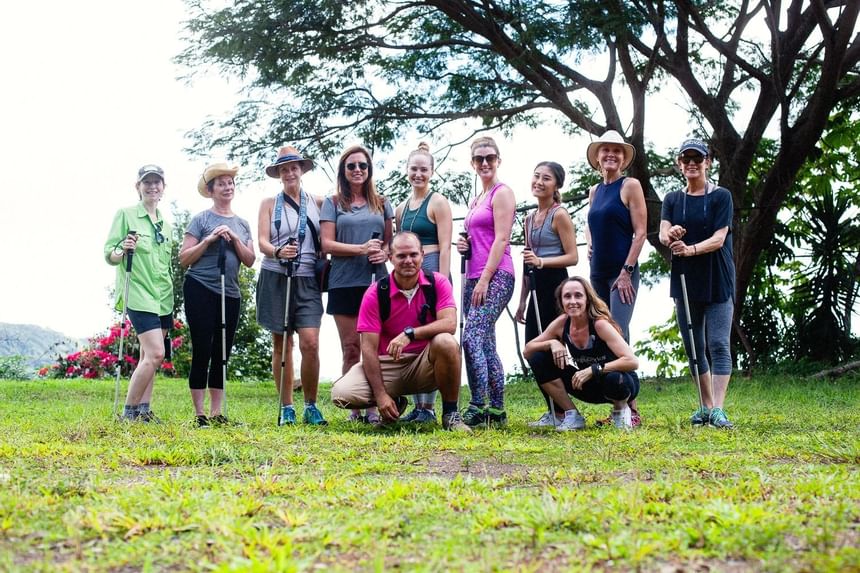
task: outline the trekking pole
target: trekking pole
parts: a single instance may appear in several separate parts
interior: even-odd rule
[[[284,326],[284,330],[282,339],[281,358],[281,366],[279,379],[278,398],[278,411],[277,426],[283,425],[282,412],[282,398],[286,365],[287,339],[289,335],[289,317],[291,297],[291,284],[294,259],[288,259],[285,264],[287,277],[285,297]],[[288,245],[297,244],[296,238],[290,238],[287,242]]]
[[[372,264],[371,282],[371,284],[375,283],[376,281],[376,265]],[[371,240],[375,240],[379,239],[381,235],[380,234],[379,232],[373,232],[372,235]]]
[[[536,289],[535,268],[533,265],[528,265],[529,288],[532,305],[534,309],[537,325],[538,335],[542,334],[543,330]],[[554,428],[558,425],[557,417],[556,417],[554,400],[548,392],[547,396],[549,400],[550,411]]]
[[[460,269],[461,273],[460,298],[461,302],[460,309],[459,331],[461,343],[462,346],[462,336],[464,328],[465,287],[467,262],[471,257],[471,245],[466,252],[461,254]],[[464,231],[459,234],[465,239],[468,239],[468,233]]]
[[[704,405],[700,380],[697,356],[695,346],[695,342],[693,338],[693,330],[686,284],[685,273],[681,271],[680,279],[682,290],[682,296],[685,310],[692,367],[694,379],[698,393],[700,411],[704,411]]]
[[[114,402],[112,412],[112,420],[117,417],[121,371],[123,356],[124,332],[128,303],[129,287],[134,250],[130,249],[125,254],[126,264],[126,268],[123,299],[123,304],[122,315],[120,325],[120,336],[117,354],[117,359],[115,389]],[[138,235],[135,231],[129,230],[127,235]]]
[[[223,414],[226,419],[227,416],[227,395],[226,391],[227,379],[227,361],[226,338],[226,314],[225,291],[225,276],[226,254],[226,241],[222,236],[219,242],[218,265],[220,273],[221,299],[221,347],[222,369],[222,404]]]

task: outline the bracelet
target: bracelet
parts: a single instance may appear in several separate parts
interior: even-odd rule
[[[538,263],[537,267],[538,269],[542,269],[544,265],[544,262],[542,258],[538,257]]]
[[[275,249],[273,253],[273,258],[279,258],[278,255],[281,250],[283,247],[284,246],[280,246]]]

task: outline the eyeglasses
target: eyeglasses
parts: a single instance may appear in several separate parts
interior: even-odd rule
[[[691,156],[680,156],[679,159],[681,163],[686,165],[692,162],[696,164],[702,164],[706,156],[698,154]]]
[[[153,225],[155,232],[155,240],[158,245],[162,244],[166,239],[162,232],[163,222],[159,221],[158,223],[154,223]]]
[[[498,156],[497,154],[490,154],[485,156],[479,155],[474,155],[472,158],[473,163],[478,165],[482,165],[485,161],[491,165],[497,162]]]
[[[362,171],[366,171],[370,165],[365,162],[360,162],[358,163],[346,163],[346,170],[352,171],[358,169]]]

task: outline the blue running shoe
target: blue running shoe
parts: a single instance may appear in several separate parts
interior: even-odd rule
[[[316,406],[315,404],[310,404],[305,406],[303,414],[303,422],[310,425],[319,425],[321,426],[329,424],[324,418],[320,410]]]
[[[292,425],[296,423],[296,414],[294,409],[292,405],[286,406],[281,406],[281,413],[278,425],[280,426],[285,425]]]

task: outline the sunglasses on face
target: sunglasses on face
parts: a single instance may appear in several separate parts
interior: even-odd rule
[[[692,156],[680,156],[679,159],[682,164],[687,164],[691,163],[700,164],[704,162],[705,156],[697,154]]]
[[[365,162],[360,162],[358,163],[346,163],[346,170],[352,171],[358,169],[362,171],[366,171],[370,165]]]
[[[495,164],[499,156],[495,154],[490,154],[485,156],[479,155],[475,155],[471,158],[474,164],[481,165],[486,161],[489,165]]]

